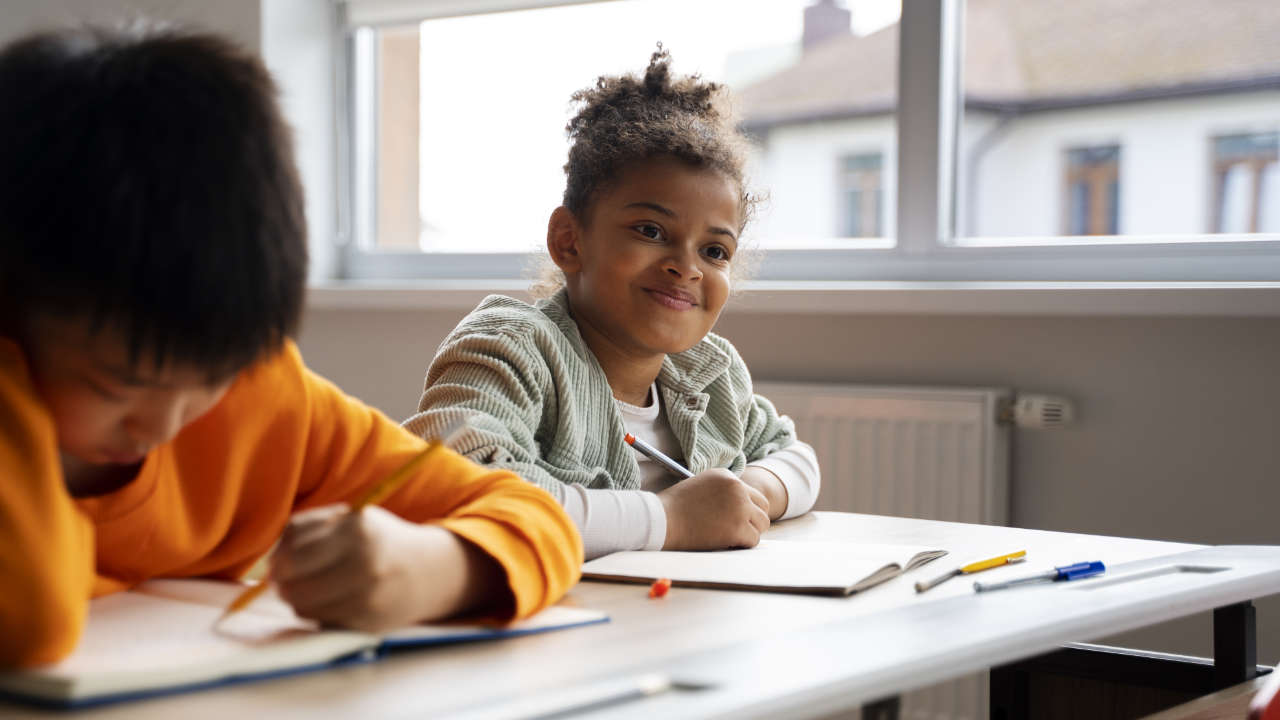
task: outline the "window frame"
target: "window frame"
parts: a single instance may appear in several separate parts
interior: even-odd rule
[[[896,242],[892,247],[858,244],[852,247],[832,247],[837,243],[815,243],[812,247],[769,250],[756,276],[761,281],[818,281],[1261,282],[1280,281],[1280,234],[1192,234],[1157,236],[962,237],[956,230],[958,151],[961,120],[964,0],[903,0],[900,20],[898,65]],[[354,21],[369,27],[404,22],[407,6],[417,19],[582,3],[590,0],[486,0],[470,4],[456,0],[346,0],[340,8],[343,37],[337,62],[339,100],[338,173],[340,222],[335,273],[338,280],[373,281],[447,281],[508,280],[524,277],[531,261],[528,253],[422,253],[363,249],[356,236],[368,230],[368,189],[359,180],[370,177],[370,152],[362,153],[356,136],[359,83],[355,75]]]

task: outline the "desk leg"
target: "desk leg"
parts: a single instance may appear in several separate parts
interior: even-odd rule
[[[1130,717],[1151,713],[1194,698],[1242,683],[1270,670],[1256,665],[1256,610],[1250,601],[1214,609],[1214,659],[1198,658],[1106,646],[1070,643],[1055,651],[990,670],[990,719],[995,720],[1019,720],[1048,712],[1043,708],[1074,708],[1075,717]],[[1104,706],[1085,707],[1082,703],[1095,697],[1104,700]]]
[[[1257,676],[1256,653],[1256,609],[1250,601],[1214,609],[1214,683],[1217,688],[1226,688],[1253,678]]]
[[[884,699],[868,703],[862,706],[861,716],[862,720],[898,720],[900,709],[900,697],[895,695]]]
[[[989,675],[989,720],[1016,720],[1030,716],[1030,676],[1028,672],[1013,666],[991,668]]]

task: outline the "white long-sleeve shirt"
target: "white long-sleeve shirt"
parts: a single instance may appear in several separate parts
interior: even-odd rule
[[[564,508],[581,531],[587,559],[623,550],[661,550],[666,538],[666,514],[657,493],[670,487],[680,480],[655,461],[634,450],[642,478],[640,490],[589,489],[575,484],[566,486]],[[820,472],[813,448],[799,440],[747,465],[765,469],[779,478],[787,492],[788,505],[780,520],[804,514],[814,506],[820,486]],[[678,461],[682,461],[682,451],[663,411],[656,383],[650,387],[647,405],[638,407],[615,399],[628,432]]]

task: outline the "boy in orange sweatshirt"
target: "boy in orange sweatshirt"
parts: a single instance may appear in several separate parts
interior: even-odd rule
[[[0,589],[0,668],[57,661],[77,645],[91,597],[118,591],[153,577],[238,577],[277,542],[270,578],[299,614],[328,624],[373,629],[464,614],[523,617],[555,601],[577,580],[582,553],[577,531],[552,497],[509,472],[483,469],[449,451],[437,453],[381,506],[350,514],[344,506],[422,449],[425,443],[306,369],[293,341],[302,304],[306,261],[302,193],[271,79],[259,60],[215,36],[151,30],[78,30],[29,37],[0,51]]]

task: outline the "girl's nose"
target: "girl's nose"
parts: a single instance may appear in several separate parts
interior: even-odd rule
[[[701,278],[703,274],[699,267],[696,250],[682,249],[676,249],[664,262],[665,271],[676,277],[689,280],[696,280]]]

